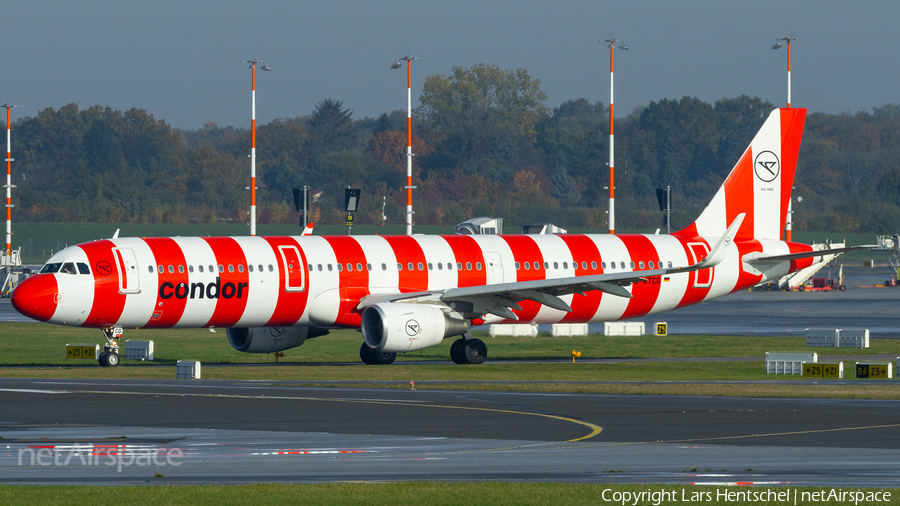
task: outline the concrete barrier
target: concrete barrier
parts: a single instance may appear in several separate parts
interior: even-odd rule
[[[125,340],[125,358],[130,360],[153,361],[154,359],[154,342],[151,340],[147,341],[133,340]]]
[[[636,336],[645,334],[645,326],[644,322],[632,322],[621,321],[617,322],[604,322],[604,335],[609,336]]]
[[[510,336],[533,337],[537,336],[538,332],[538,325],[533,323],[531,324],[492,324],[489,328],[489,336]]]
[[[869,348],[869,329],[838,329],[837,341],[838,341],[837,347],[867,349]]]
[[[588,324],[585,323],[581,324],[553,324],[552,327],[551,332],[553,336],[584,336],[588,335]]]
[[[806,328],[806,347],[834,347],[837,345],[837,341],[836,337],[838,333],[837,329],[811,328]]]
[[[199,361],[187,360],[177,360],[176,379],[201,379],[201,364]]]
[[[795,374],[802,375],[803,367],[804,363],[816,363],[818,357],[816,353],[771,353],[767,352],[765,358],[766,374]]]

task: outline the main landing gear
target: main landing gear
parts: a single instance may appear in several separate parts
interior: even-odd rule
[[[98,361],[100,366],[105,367],[113,367],[118,366],[120,361],[118,341],[123,336],[123,329],[120,327],[104,327],[102,330],[107,343],[104,347],[104,351],[99,354]]]
[[[487,354],[486,344],[479,339],[470,339],[460,338],[451,345],[450,354],[454,363],[459,364],[480,364],[485,361]]]
[[[377,351],[368,346],[364,341],[360,348],[360,357],[363,363],[370,365],[385,365],[393,363],[396,357],[396,353]]]

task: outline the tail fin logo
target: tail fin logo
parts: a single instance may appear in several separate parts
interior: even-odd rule
[[[772,182],[778,177],[780,170],[780,164],[777,155],[771,151],[762,151],[756,156],[754,168],[757,178],[764,182]]]

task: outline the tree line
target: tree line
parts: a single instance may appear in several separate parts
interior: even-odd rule
[[[522,69],[507,71],[487,63],[428,76],[413,116],[414,190],[415,221],[419,224],[452,225],[481,215],[503,216],[509,226],[528,221],[551,221],[561,226],[605,229],[609,119],[608,105],[579,98],[550,109],[539,82]],[[142,109],[118,110],[97,105],[83,109],[70,104],[16,120],[13,127],[15,221],[35,222],[184,223],[246,222],[249,206],[250,129],[208,123],[198,130],[176,129]],[[383,201],[388,224],[405,223],[406,111],[388,111],[375,118],[356,118],[340,99],[325,98],[308,116],[278,119],[257,127],[258,214],[260,223],[297,223],[291,188],[309,184],[315,197],[309,218],[318,223],[343,223],[343,189],[350,186],[364,189],[356,223],[381,223]],[[657,228],[662,224],[654,188],[672,186],[674,226],[687,226],[702,210],[775,105],[747,95],[707,103],[691,97],[654,101],[616,120],[616,169],[617,225],[618,229]],[[900,224],[900,105],[888,104],[868,112],[808,115],[795,184],[795,230],[846,232],[893,232]]]

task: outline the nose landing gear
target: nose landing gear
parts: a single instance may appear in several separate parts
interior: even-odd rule
[[[99,354],[98,361],[100,366],[105,367],[113,367],[118,366],[120,361],[118,340],[123,336],[123,328],[119,327],[113,327],[109,326],[101,329],[108,343],[104,347],[104,351]]]

